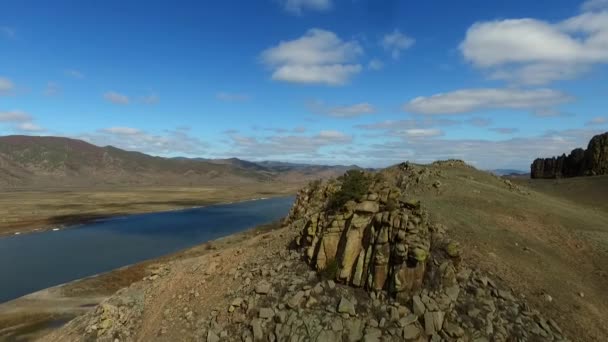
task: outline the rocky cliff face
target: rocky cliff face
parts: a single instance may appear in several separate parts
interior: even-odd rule
[[[449,240],[445,234],[445,227],[430,223],[427,212],[403,193],[401,188],[377,175],[368,176],[373,179],[364,197],[351,200],[338,210],[327,209],[331,198],[340,188],[340,181],[332,181],[324,185],[317,185],[303,189],[299,194],[286,223],[301,233],[295,244],[305,249],[307,262],[319,271],[328,272],[339,282],[372,291],[386,291],[402,303],[408,301],[412,293],[422,288],[423,284],[433,287],[447,287],[455,285],[455,264],[459,261],[460,252],[458,243]],[[401,177],[397,183],[407,185]],[[409,167],[404,163],[404,171]]]
[[[575,149],[567,156],[564,154],[558,157],[536,159],[531,166],[531,178],[557,178],[608,174],[608,132],[603,134],[593,137],[589,143],[587,150],[580,148]]]

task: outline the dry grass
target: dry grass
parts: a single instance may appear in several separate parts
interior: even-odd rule
[[[604,296],[608,282],[608,210],[602,207],[608,203],[608,191],[596,190],[606,186],[608,178],[597,177],[555,181],[529,181],[523,190],[530,191],[528,195],[510,189],[501,179],[487,173],[460,166],[451,167],[439,166],[442,172],[440,192],[425,191],[415,195],[429,211],[433,219],[447,225],[455,238],[463,242],[466,256],[470,263],[494,274],[527,296],[531,303],[554,316],[576,341],[604,340],[608,339],[608,328],[601,323],[608,313],[608,297]],[[550,302],[545,300],[544,294],[548,294],[554,299]],[[584,298],[578,295],[583,292]]]

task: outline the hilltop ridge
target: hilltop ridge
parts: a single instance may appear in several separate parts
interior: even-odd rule
[[[604,290],[607,283],[602,267],[608,259],[605,252],[608,218],[604,213],[520,186],[510,181],[476,169],[460,161],[451,160],[425,165],[402,163],[374,173],[354,171],[338,179],[312,183],[300,191],[290,213],[281,226],[228,248],[209,251],[206,255],[160,266],[139,282],[103,302],[101,306],[69,323],[66,327],[48,336],[48,341],[110,340],[197,340],[210,341],[233,340],[402,341],[485,341],[505,341],[514,336],[523,341],[580,341],[603,340],[608,334],[600,319],[608,310]]]
[[[40,136],[1,136],[0,141],[0,188],[80,187],[127,186],[183,186],[219,184],[244,184],[276,182],[303,183],[311,179],[337,176],[352,167],[337,166],[276,164],[266,163],[257,163],[239,159],[167,158],[151,156],[140,152],[128,151],[111,146],[100,147],[81,140],[62,137]]]

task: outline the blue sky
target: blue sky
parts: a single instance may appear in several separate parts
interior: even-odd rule
[[[422,162],[450,158],[463,159],[479,168],[527,168],[534,157],[556,155],[586,144],[593,134],[608,130],[608,85],[606,81],[608,58],[608,0],[572,1],[457,1],[287,0],[230,1],[106,1],[93,4],[79,1],[6,1],[0,14],[0,134],[62,135],[162,156],[233,157],[336,164],[341,163],[379,167],[406,160]]]

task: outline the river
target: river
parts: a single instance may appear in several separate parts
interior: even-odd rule
[[[42,289],[164,255],[208,241],[239,232],[258,225],[278,220],[286,215],[294,200],[294,196],[289,196],[227,204],[212,205],[204,207],[164,212],[132,215],[105,219],[59,230],[13,236],[0,238],[0,303],[5,302]]]

